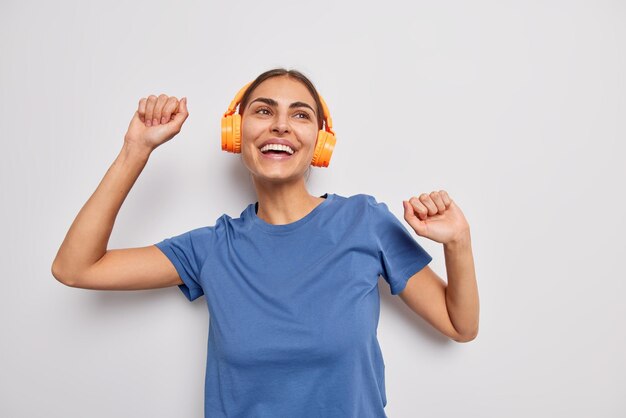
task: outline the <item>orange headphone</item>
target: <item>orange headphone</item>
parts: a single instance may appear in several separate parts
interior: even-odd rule
[[[241,153],[241,115],[235,111],[247,89],[253,82],[249,82],[236,95],[229,105],[228,109],[224,114],[221,121],[222,137],[222,150],[235,153]],[[324,129],[319,130],[313,157],[311,165],[318,167],[328,167],[336,141],[335,133],[332,129],[332,120],[325,102],[320,95],[319,97],[324,115]]]

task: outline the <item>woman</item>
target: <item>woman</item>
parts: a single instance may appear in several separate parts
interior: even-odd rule
[[[123,148],[91,198],[80,211],[61,246],[52,267],[53,276],[68,286],[93,289],[147,289],[178,285],[189,301],[205,295],[210,316],[205,388],[205,417],[385,417],[386,398],[383,361],[376,335],[379,311],[378,278],[381,274],[405,303],[442,333],[459,342],[471,341],[478,331],[478,296],[471,249],[469,226],[459,208],[443,189],[403,201],[405,219],[418,235],[443,244],[448,276],[447,284],[426,265],[433,259],[384,205],[365,193],[347,197],[330,193],[313,197],[306,189],[305,176],[311,165],[327,165],[333,146],[326,147],[324,158],[316,147],[322,137],[332,134],[326,107],[310,81],[299,72],[276,69],[265,72],[243,90],[238,109],[241,125],[240,142],[227,140],[223,147],[240,153],[254,183],[258,201],[248,205],[237,219],[223,214],[214,225],[198,228],[146,247],[106,250],[117,212],[153,150],[177,134],[188,116],[187,101],[164,95],[142,98],[125,137]],[[224,118],[236,107],[236,99]]]

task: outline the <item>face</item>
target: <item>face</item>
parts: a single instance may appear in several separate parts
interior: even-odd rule
[[[241,141],[243,162],[257,180],[274,182],[297,181],[302,180],[311,163],[318,132],[318,123],[315,100],[306,87],[298,81],[284,76],[276,76],[261,82],[251,94],[246,108],[239,111],[243,113],[241,127]],[[286,143],[294,153],[270,150],[263,152],[263,146],[267,143]]]

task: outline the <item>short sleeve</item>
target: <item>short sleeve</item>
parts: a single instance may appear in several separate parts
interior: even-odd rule
[[[179,287],[188,300],[192,301],[205,294],[201,284],[200,274],[210,248],[213,227],[204,227],[195,229],[173,237],[164,239],[154,245],[162,251],[173,264],[183,282]]]
[[[389,209],[385,203],[376,201],[374,197],[367,195],[368,204],[369,224],[378,249],[381,265],[381,274],[390,286],[391,294],[397,295],[404,289],[409,278],[426,266],[433,259],[415,239],[407,229]]]

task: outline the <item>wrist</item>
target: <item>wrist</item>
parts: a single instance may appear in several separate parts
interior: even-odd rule
[[[152,153],[153,149],[149,147],[136,144],[125,140],[122,148],[122,152],[126,157],[133,158],[143,159],[147,160]]]
[[[444,244],[444,248],[454,250],[458,249],[467,248],[471,246],[471,238],[469,228],[468,230],[460,234],[455,238],[445,243]]]

